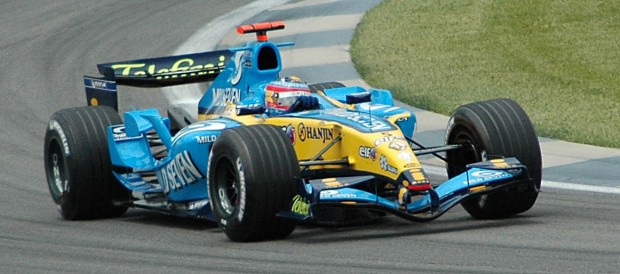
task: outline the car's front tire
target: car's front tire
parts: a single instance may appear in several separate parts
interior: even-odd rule
[[[210,155],[208,171],[208,188],[213,210],[218,224],[232,241],[243,242],[285,238],[295,229],[296,221],[276,216],[278,212],[288,210],[292,199],[295,194],[295,178],[299,176],[299,165],[294,149],[289,139],[280,128],[268,125],[254,125],[252,126],[243,126],[223,131],[214,144]]]
[[[506,217],[529,210],[535,204],[541,184],[542,164],[540,146],[533,127],[529,118],[523,109],[515,101],[508,99],[496,99],[464,105],[456,109],[449,122],[446,137],[446,144],[472,144],[472,149],[453,151],[447,152],[447,173],[450,178],[465,172],[467,164],[482,161],[492,156],[515,157],[527,167],[529,175],[534,181],[530,184],[521,184],[477,197],[464,201],[462,205],[472,217],[480,219],[490,219]]]

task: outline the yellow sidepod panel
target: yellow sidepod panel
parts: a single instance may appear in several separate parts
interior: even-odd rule
[[[278,126],[288,133],[293,143],[299,160],[304,161],[311,160],[332,142],[341,136],[341,140],[328,149],[318,160],[340,160],[347,157],[349,165],[323,165],[311,166],[310,169],[348,169],[368,172],[396,180],[403,170],[419,169],[421,165],[403,136],[401,131],[397,129],[372,133],[359,131],[353,128],[341,125],[335,122],[325,121],[315,119],[286,117],[280,118],[276,117],[267,119],[265,123]]]
[[[353,170],[366,171],[395,180],[405,170],[418,169],[422,166],[407,143],[400,130],[385,131],[374,133],[366,133],[360,132],[352,128],[343,128],[343,152],[348,154]]]
[[[341,133],[341,128],[337,123],[315,119],[283,117],[268,118],[265,122],[267,124],[272,124],[281,127],[285,132],[289,133],[297,154],[298,160],[303,161],[311,160],[315,156],[323,149],[336,139]],[[319,160],[326,160],[341,159],[347,156],[342,153],[340,141],[326,151]]]

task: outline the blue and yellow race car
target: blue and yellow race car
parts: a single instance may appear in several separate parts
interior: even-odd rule
[[[256,241],[287,237],[299,222],[340,224],[350,220],[379,217],[389,213],[414,221],[427,221],[435,219],[459,203],[475,218],[501,218],[527,211],[536,202],[541,180],[541,155],[537,137],[526,113],[511,99],[499,99],[468,104],[457,108],[449,121],[444,146],[426,147],[413,140],[417,117],[407,109],[396,107],[390,91],[346,86],[336,82],[308,84],[296,77],[280,77],[282,66],[279,48],[289,46],[293,43],[274,44],[268,40],[267,32],[285,28],[283,21],[239,26],[237,30],[240,34],[255,33],[257,39],[241,47],[208,52],[102,64],[97,66],[103,77],[84,76],[88,106],[61,110],[52,115],[46,131],[44,146],[45,169],[50,193],[64,218],[70,220],[121,216],[130,207],[144,208],[174,215],[208,219],[217,222],[232,241]],[[156,87],[185,84],[198,82],[212,82],[198,104],[197,114],[191,115],[185,109],[171,108],[165,118],[155,109],[130,110],[119,116],[118,109],[117,85]],[[444,182],[432,182],[417,157],[432,154],[445,161],[449,179]]]

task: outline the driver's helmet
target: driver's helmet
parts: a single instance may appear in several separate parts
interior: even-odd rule
[[[277,81],[273,81],[267,84],[266,89],[265,96],[266,107],[271,110],[278,111],[285,111],[301,96],[310,96],[311,94],[309,86],[298,77],[294,76],[288,76]]]

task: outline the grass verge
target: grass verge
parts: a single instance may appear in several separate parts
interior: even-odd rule
[[[396,99],[417,107],[448,115],[458,106],[469,102],[501,97],[511,98],[519,103],[531,117],[539,136],[620,149],[620,1],[545,0],[541,1],[517,0],[494,1],[468,0],[439,1],[435,0],[386,0],[364,16],[352,41],[351,55],[358,71],[370,85],[392,90]]]

